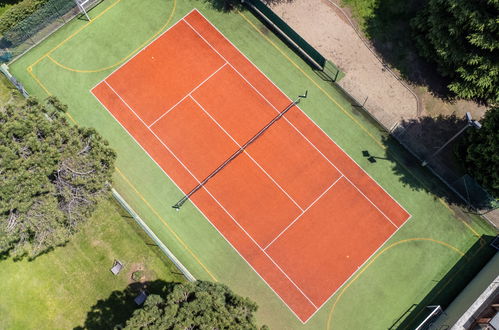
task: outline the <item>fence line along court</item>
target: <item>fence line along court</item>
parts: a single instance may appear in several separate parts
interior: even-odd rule
[[[404,223],[411,215],[367,174],[309,118],[295,105],[192,196],[190,200],[230,244],[262,278],[302,322],[306,322]],[[92,89],[92,93],[184,193],[188,193],[289,105],[291,100],[226,39],[199,11],[193,10],[140,52]]]

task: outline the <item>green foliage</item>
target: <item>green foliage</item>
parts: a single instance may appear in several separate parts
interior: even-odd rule
[[[79,128],[68,123],[63,115],[67,107],[51,96],[44,105],[31,98],[22,106],[7,106],[4,112],[0,112],[0,180],[2,184],[0,188],[0,253],[8,253],[14,257],[26,256],[33,258],[55,246],[65,243],[76,230],[79,224],[87,219],[94,209],[96,203],[107,189],[106,181],[110,181],[114,166],[115,154],[108,145],[93,129]]]
[[[241,7],[241,1],[239,0],[203,0],[206,2],[211,4],[213,8],[219,11],[226,12],[228,12]]]
[[[15,4],[21,1],[19,0],[0,0],[0,15],[1,17],[3,13]]]
[[[494,102],[499,102],[499,41],[499,25],[497,19],[499,15],[499,0],[479,0],[475,1],[463,0],[429,0],[427,4],[412,21],[413,26],[416,32],[416,42],[422,56],[436,62],[441,73],[451,79],[449,89],[460,97],[468,99],[479,99]]]
[[[141,280],[144,274],[145,273],[141,270],[138,270],[133,272],[131,278],[132,276],[132,280],[136,281],[136,282]]]
[[[234,294],[227,286],[221,284],[201,281],[193,283],[178,284],[164,297],[157,295],[150,295],[147,299],[143,308],[136,310],[126,324],[126,329],[226,329],[257,329],[253,314],[257,309],[257,305],[247,298],[243,298]]]
[[[2,34],[37,10],[46,0],[23,0],[23,1],[8,8],[2,15],[0,21],[0,34]]]
[[[490,191],[495,197],[499,197],[499,107],[494,107],[487,111],[484,117],[481,121],[482,129],[469,129],[458,149],[458,156],[463,159],[464,165],[469,172],[476,180]]]

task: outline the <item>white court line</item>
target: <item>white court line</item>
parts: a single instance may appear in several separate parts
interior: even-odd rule
[[[225,62],[224,64],[211,74],[187,94],[179,101],[164,113],[152,123],[147,127],[149,128],[151,127],[156,123],[167,114],[174,109],[174,108],[188,97],[206,82],[217,73],[224,67],[228,64]]]
[[[389,193],[380,185],[377,182],[372,176],[368,173],[342,148],[318,125],[315,121],[297,105],[296,107],[300,109],[301,111],[310,121],[312,123],[335,145],[343,151],[351,161],[357,165],[362,172],[363,172],[370,178],[396,203],[410,216],[406,221],[411,218],[411,214]],[[201,15],[213,29],[214,29],[229,43],[237,50],[240,55],[244,57],[247,61],[251,63],[253,67],[265,77],[275,87],[286,97],[291,101],[291,100],[281,88],[274,83],[273,83],[271,79],[242,52],[215,26],[198,10],[196,9],[192,11],[194,11]],[[184,20],[188,15],[181,19]]]
[[[163,32],[139,50],[131,57],[120,65],[95,85],[89,90],[91,91],[100,84],[109,78],[115,73],[119,70],[144,50],[154,43],[154,42],[160,38],[167,32],[177,25],[178,23],[182,22],[184,18],[188,16],[193,12],[200,12],[194,8],[186,14],[180,19],[169,27]]]
[[[96,84],[92,89],[92,90],[105,80],[112,75],[142,51],[185,18],[189,16],[191,13],[196,12],[205,18],[206,22],[213,28],[238,51],[240,55],[250,62],[254,69],[258,71],[282,93],[286,98],[286,94],[276,85],[270,80],[268,76],[264,73],[249,59],[216,27],[201,13],[195,8],[166,30],[160,35],[145,46],[133,56],[114,70],[105,78]],[[242,258],[281,300],[298,319],[303,325],[318,312],[322,306],[328,302],[344,285],[350,278],[356,274],[355,272],[340,286],[331,295],[324,303],[320,305],[318,309],[304,321],[303,321],[287,303],[258,272],[253,267],[239,252],[221,232],[214,226],[213,226],[226,241],[236,252]],[[339,146],[336,143],[315,121],[311,119],[309,115],[304,112],[300,109],[305,116],[335,145],[345,153],[347,157],[376,184],[397,204],[409,215],[408,220],[411,218],[411,214],[389,193],[373,179],[369,173],[368,173]],[[133,136],[114,116],[91,91],[91,92],[97,100],[111,115],[118,123],[132,138],[137,144],[152,160],[178,188],[178,189],[182,191],[159,164],[154,159],[137,141]],[[385,244],[389,240],[395,235],[402,226],[401,226],[370,256],[366,260],[360,267],[366,264]],[[207,219],[209,219],[200,209],[192,200],[193,204],[200,213]],[[286,121],[298,131],[299,131],[286,117]],[[177,156],[172,153],[175,158]],[[236,69],[235,71],[240,74]]]
[[[266,250],[285,232],[296,222],[316,203],[337,183],[340,179],[344,177],[343,175],[339,175],[341,176],[337,179],[318,197],[299,215],[285,228],[263,249]]]
[[[345,176],[346,180],[356,188],[362,195],[365,198],[395,227],[398,228],[398,227],[385,213],[381,211],[377,205],[373,202],[352,182],[344,175],[342,171],[337,168],[333,162],[328,159],[306,136],[294,125],[286,118],[284,118],[296,131],[302,135],[309,144],[321,154],[323,158],[327,161],[343,176]],[[224,59],[229,65],[239,76],[245,80],[247,84],[251,86],[267,103],[279,113],[279,111],[265,96],[242,75],[232,64],[211,45],[193,26],[183,19],[186,24],[190,26],[192,30],[196,32],[205,42],[208,45]]]
[[[226,209],[213,195],[204,185],[203,188],[234,222],[250,239],[269,259],[283,274],[303,296],[305,298],[317,309],[317,307],[310,299],[302,290],[277,264],[263,249],[256,241],[237,221]],[[155,137],[175,158],[194,179],[199,183],[200,182],[196,177],[189,169],[158,136],[152,131],[130,106],[112,87],[107,81],[103,81],[111,90],[120,99],[122,103],[126,105],[130,110]],[[254,268],[252,269],[256,272]]]
[[[258,272],[229,240],[209,219],[209,218],[199,207],[192,199],[190,201],[196,209],[208,222],[220,235],[225,241],[247,264],[251,269],[283,303],[303,324],[305,323],[301,319],[295,312],[280,295],[280,294],[273,289],[273,288],[262,275]],[[111,112],[90,89],[90,92],[101,106],[105,109],[108,113],[116,122],[144,152],[150,159],[165,175],[177,188],[180,191],[185,194],[184,192],[177,184],[149,153],[135,138]],[[319,310],[316,310],[312,315],[316,313]]]
[[[304,211],[302,207],[288,194],[286,190],[279,185],[276,181],[251,155],[248,151],[244,150],[244,153],[259,167],[261,171],[263,171],[282,192],[303,212]],[[202,111],[204,111],[229,138],[240,148],[242,147],[218,122],[191,94],[190,98],[200,107]]]

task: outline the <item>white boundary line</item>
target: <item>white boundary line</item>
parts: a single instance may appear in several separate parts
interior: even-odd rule
[[[197,210],[207,221],[211,227],[213,227],[226,242],[248,265],[257,275],[274,293],[293,314],[304,324],[306,324],[301,319],[286,302],[273,288],[260,274],[240,253],[225,236],[223,233],[218,230],[218,229],[201,210],[194,201],[191,200],[191,202]],[[110,111],[91,90],[90,92],[101,106],[105,109],[108,113],[116,122],[131,138],[143,151],[153,162],[166,176],[177,188],[180,192],[184,193],[183,191],[177,184],[156,161],[149,153],[122,124]]]
[[[311,119],[309,115],[304,112],[299,106],[296,106],[320,131],[349,158],[356,165],[376,184],[397,204],[410,216],[404,221],[403,225],[397,228],[390,237],[389,236],[382,245],[367,258],[363,264],[357,268],[360,269],[371,259],[375,256],[378,251],[405,225],[412,216],[393,196],[389,193],[368,173],[354,160],[350,156],[345,150],[338,145],[316,122]],[[220,34],[247,60],[265,77],[284,95],[287,96],[280,87],[273,83],[271,79],[264,73],[242,52],[215,26],[200,12],[196,8],[195,10]],[[297,318],[304,324],[318,312],[343,286],[356,274],[358,270],[357,270],[332,293],[328,299],[327,298],[312,315],[303,322],[299,317]],[[296,315],[291,308],[289,309]],[[287,118],[283,118],[288,122]],[[288,97],[289,101],[291,99]]]
[[[244,150],[244,152],[254,163],[254,164],[258,166],[263,173],[267,175],[267,176],[285,195],[303,212],[304,210],[287,192],[284,188],[282,188],[266,170],[254,159],[248,151]],[[192,95],[188,95],[198,106],[202,111],[208,115],[213,122],[241,149],[241,145],[226,131],[216,119],[212,117],[212,115],[195,99]]]
[[[317,202],[337,183],[340,179],[344,177],[343,175],[339,175],[341,176],[335,180],[322,194],[318,197],[299,215],[285,228],[263,249],[266,250],[285,232],[296,222]]]
[[[182,190],[168,175],[147,151],[137,142],[133,136],[114,116],[93,93],[92,90],[130,61],[137,55],[185,18],[193,12],[197,12],[243,56],[247,60],[252,64],[254,68],[270,81],[278,90],[290,100],[280,87],[273,83],[268,76],[264,73],[243,53],[215,26],[198,10],[194,8],[161,34],[152,40],[149,44],[145,46],[129,59],[114,70],[90,89],[91,93],[97,100],[108,112],[122,128],[126,131],[135,142],[151,159],[175,185],[181,192]],[[306,113],[297,106],[302,112],[328,139],[341,150],[375,183],[396,203],[409,215],[404,224],[397,228],[391,236],[369,257],[366,260],[359,268],[363,267],[413,216],[368,173],[342,148]],[[281,300],[296,317],[304,324],[305,324],[349,281],[357,272],[355,272],[332,293],[330,297],[321,304],[314,313],[309,316],[304,322],[286,302],[272,287],[252,266],[239,252],[230,242],[208,219],[209,219],[194,202],[192,202],[198,211],[202,214],[227,242],[267,285]]]
[[[92,91],[95,88],[110,77],[125,65],[167,32],[182,21],[185,23],[184,18],[196,11],[204,17],[196,8],[194,8],[186,14],[162,33],[152,40],[126,61],[119,66],[90,89],[90,92],[115,120],[129,135],[135,142],[163,172],[177,187],[183,194],[184,192],[165,171],[143,147],[138,142],[133,136],[114,116]],[[193,201],[191,201],[196,208],[208,221],[226,241],[248,265],[267,285],[293,314],[304,324],[305,324],[295,312],[287,303],[260,274],[240,253],[220,231],[213,224],[209,219]],[[211,194],[209,195],[215,200]],[[261,247],[257,243],[257,247]],[[308,297],[304,297],[308,300]],[[316,306],[312,304],[312,306]]]
[[[346,180],[358,190],[362,195],[366,199],[394,226],[398,229],[398,227],[384,212],[380,210],[378,206],[367,197],[348,177],[344,175],[342,171],[337,168],[334,163],[325,156],[301,131],[286,118],[284,118],[286,122],[292,126],[312,147],[316,149],[323,158],[328,162],[343,176],[345,176]],[[262,97],[275,111],[279,113],[279,110],[253,85],[222,55],[190,24],[184,20],[191,28],[194,32],[198,34],[205,42],[208,45],[224,59],[228,64],[238,75]]]
[[[282,273],[298,291],[302,294],[304,298],[308,300],[312,306],[317,309],[317,307],[310,299],[301,289],[280,267],[263,249],[255,240],[237,221],[226,209],[213,195],[205,186],[202,187],[209,195],[224,211],[233,221],[249,238],[267,257]],[[121,101],[137,118],[164,147],[184,168],[199,184],[199,181],[193,173],[189,169],[161,139],[155,134],[126,102],[112,87],[107,81],[103,81],[109,88]],[[240,254],[240,255],[250,266],[256,273],[258,273],[246,259]],[[268,283],[264,280],[271,289],[279,296]],[[291,310],[291,308],[287,304],[283,301]],[[210,218],[205,216],[207,220]],[[222,235],[224,238],[226,237]]]
[[[146,45],[139,50],[131,57],[120,65],[91,88],[90,91],[91,91],[105,80],[106,80],[119,70],[125,65],[133,59],[144,50],[146,49],[157,40],[160,38],[167,32],[173,28],[179,23],[183,21],[185,17],[198,10],[194,8],[186,14],[175,23],[173,24]]]
[[[147,127],[150,128],[171,111],[179,104],[183,101],[188,97],[200,87],[217,73],[224,67],[228,64],[224,62],[224,64],[211,74],[187,94],[179,101],[174,105],[155,120]]]
[[[385,191],[385,193],[391,197],[393,201],[395,201],[409,216],[404,223],[413,216],[392,196],[358,164],[355,160],[338,145],[336,143],[316,122],[310,118],[310,116],[306,113],[297,105],[296,107],[301,110],[301,111],[316,127],[320,129],[321,132],[339,148],[370,178],[380,187]],[[219,33],[247,60],[264,76],[285,96],[287,97],[286,93],[283,92],[281,88],[272,82],[272,80],[242,52],[215,26],[197,9],[192,10],[198,13]],[[182,18],[184,21],[187,15]],[[289,98],[288,96],[288,100],[292,100]]]

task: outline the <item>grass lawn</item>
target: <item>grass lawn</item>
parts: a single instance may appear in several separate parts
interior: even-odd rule
[[[260,307],[257,316],[258,321],[276,329],[387,329],[412,306],[425,307],[420,303],[429,296],[439,300],[437,292],[446,291],[446,286],[435,288],[483,237],[495,235],[495,231],[479,217],[454,210],[444,200],[447,194],[441,183],[425,170],[367,116],[356,108],[331,84],[321,78],[277,37],[249,12],[221,13],[204,0],[150,0],[146,7],[141,0],[116,0],[103,2],[91,11],[92,21],[74,20],[11,65],[11,70],[32,94],[41,97],[53,94],[69,105],[70,116],[81,125],[94,127],[107,139],[118,154],[114,186],[196,278],[226,283],[238,294],[251,297]],[[299,105],[316,123],[387,191],[411,213],[412,217],[355,276],[304,325],[294,315],[191,203],[186,203],[179,213],[170,208],[182,195],[175,185],[129,136],[90,93],[90,89],[159,34],[193,9],[197,8],[276,84],[291,98],[308,89],[310,97]],[[366,150],[380,159],[372,165],[361,153]]]
[[[70,329],[83,325],[91,308],[99,300],[106,300],[115,290],[122,291],[131,283],[131,271],[142,265],[146,281],[162,280],[168,282],[185,281],[174,266],[152,243],[139,227],[120,207],[113,199],[102,201],[91,219],[83,225],[80,232],[65,246],[43,255],[33,261],[14,261],[10,259],[0,261],[0,329]],[[109,270],[115,258],[125,263],[125,268],[118,276],[114,276]],[[133,306],[133,302],[129,301],[119,305],[118,314],[126,307]]]
[[[24,100],[23,96],[17,91],[17,90],[8,80],[3,74],[0,74],[0,109],[8,104],[19,104],[23,102]]]

